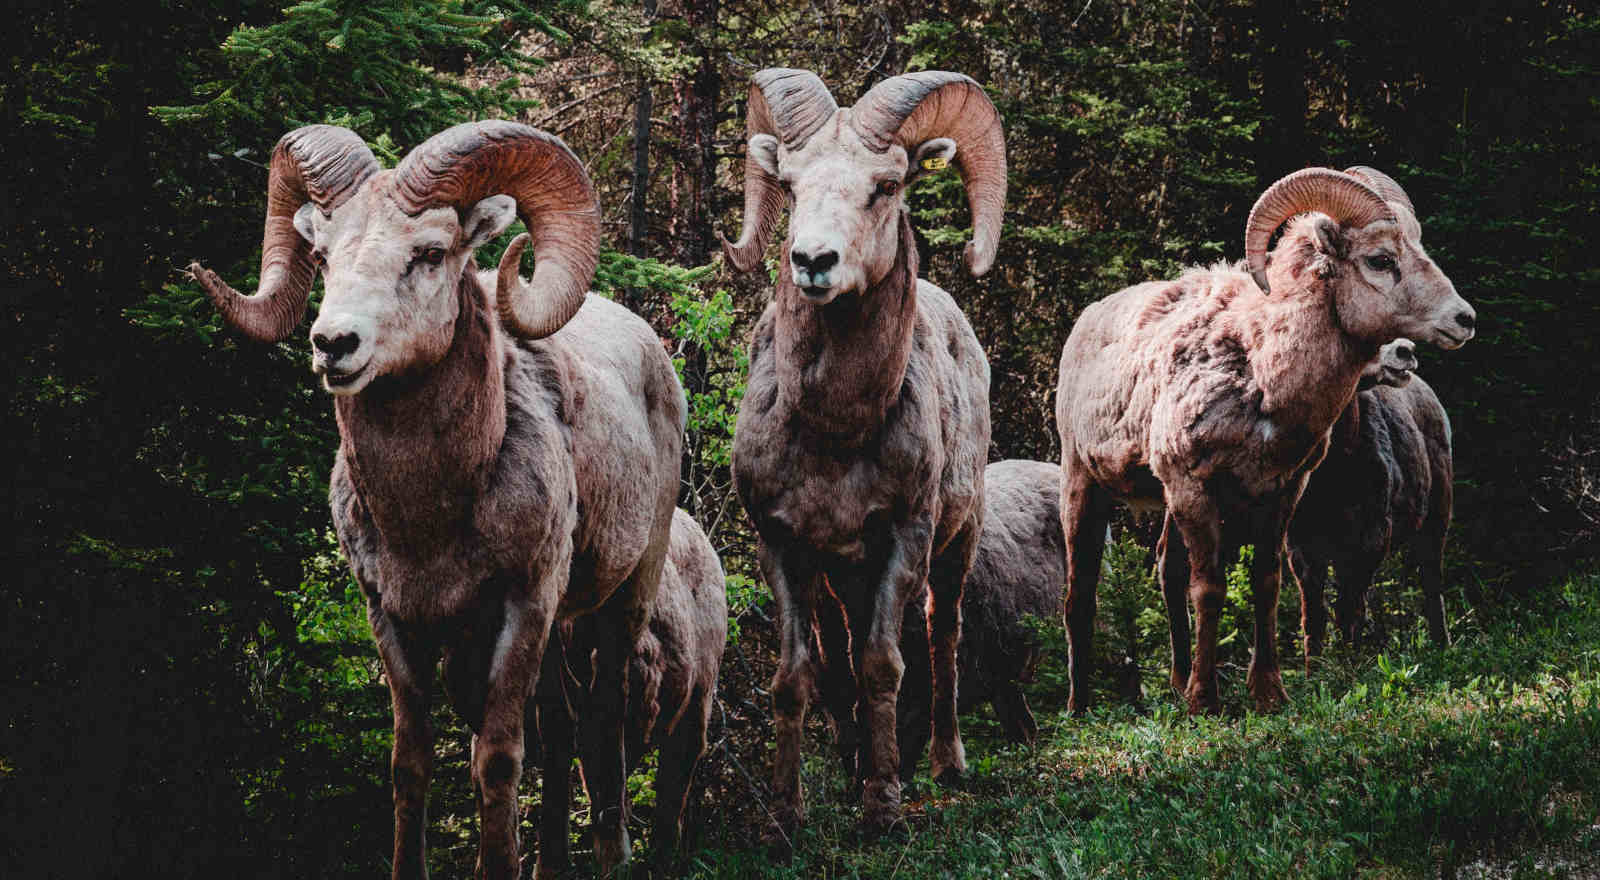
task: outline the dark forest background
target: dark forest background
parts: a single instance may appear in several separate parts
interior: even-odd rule
[[[1594,558],[1600,484],[1600,17],[1587,2],[1501,0],[1111,2],[771,3],[760,0],[558,0],[526,6],[480,1],[22,3],[14,5],[0,105],[0,273],[3,277],[8,546],[0,605],[0,861],[31,877],[323,876],[382,872],[389,844],[388,707],[356,594],[331,537],[325,487],[336,439],[327,399],[311,382],[304,336],[267,348],[228,333],[181,267],[199,257],[241,289],[254,289],[269,150],[285,130],[319,121],[357,129],[389,164],[442,127],[473,118],[515,117],[560,134],[588,164],[600,190],[608,246],[597,285],[648,317],[676,355],[694,402],[682,501],[710,528],[730,572],[736,689],[765,678],[765,591],[752,576],[744,517],[727,488],[727,442],[742,383],[743,341],[766,296],[761,279],[736,277],[717,256],[716,235],[738,230],[747,77],[766,65],[813,68],[846,105],[883,77],[915,69],[957,69],[984,84],[1006,119],[1011,188],[998,264],[980,281],[960,267],[967,212],[955,174],[933,178],[910,197],[928,276],[964,305],[993,366],[993,457],[1056,458],[1052,397],[1058,351],[1082,306],[1129,284],[1242,254],[1243,219],[1258,193],[1280,175],[1306,165],[1372,164],[1400,180],[1418,208],[1428,249],[1480,314],[1480,336],[1460,352],[1423,351],[1423,372],[1453,418],[1458,486],[1449,578],[1481,609],[1542,603],[1539,585]],[[450,721],[434,783],[457,787],[435,811],[434,847],[470,847],[470,831],[451,842],[452,803],[467,803],[459,726]],[[760,742],[764,697],[731,691],[729,703]],[[769,770],[759,749],[743,759],[758,780]]]

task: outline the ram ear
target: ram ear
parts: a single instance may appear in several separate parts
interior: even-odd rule
[[[766,173],[776,178],[779,174],[778,167],[778,154],[779,142],[773,135],[758,133],[750,137],[748,143],[748,154],[751,160],[758,164]]]
[[[315,215],[319,213],[315,203],[307,202],[296,211],[292,221],[295,229],[305,241],[315,245]]]
[[[957,153],[957,143],[950,138],[938,137],[924,142],[917,147],[910,159],[904,183],[909,184],[948,168]]]
[[[1318,251],[1334,259],[1343,259],[1347,256],[1349,248],[1349,240],[1338,222],[1324,215],[1319,215],[1315,218],[1314,225]]]
[[[469,249],[476,249],[501,233],[517,219],[517,205],[513,196],[498,194],[484,198],[471,209],[462,225],[463,246]]]

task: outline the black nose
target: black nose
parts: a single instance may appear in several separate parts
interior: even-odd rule
[[[1399,346],[1394,350],[1397,357],[1402,360],[1412,360],[1415,356],[1414,349],[1409,346]]]
[[[1475,315],[1471,312],[1461,312],[1456,315],[1455,321],[1462,327],[1470,330],[1475,327]]]
[[[839,255],[836,251],[830,250],[821,252],[813,256],[805,253],[795,248],[791,253],[791,260],[801,268],[813,273],[819,273],[826,272],[838,262]]]
[[[337,334],[331,337],[319,332],[312,335],[313,346],[332,360],[336,360],[355,351],[360,346],[360,340],[358,334],[351,332]]]

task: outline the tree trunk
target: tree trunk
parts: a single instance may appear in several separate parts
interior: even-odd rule
[[[646,256],[648,232],[647,202],[650,179],[650,166],[649,157],[651,116],[653,108],[653,99],[649,77],[641,77],[635,110],[634,129],[634,162],[630,219],[629,252],[638,257]],[[628,289],[625,294],[625,306],[639,313],[643,304],[643,291],[639,289]],[[656,0],[642,0],[646,21],[653,20],[656,10]]]
[[[716,136],[721,79],[715,56],[715,35],[720,0],[685,0],[682,13],[693,34],[693,50],[698,62],[692,74],[676,83],[675,133],[677,142],[672,184],[669,230],[674,260],[685,267],[708,264],[717,248],[713,229],[716,216]],[[682,506],[692,513],[699,513],[702,484],[706,482],[699,450],[700,437],[692,430],[684,446]],[[683,378],[686,392],[692,396],[707,389],[709,381],[707,355],[701,345],[687,344],[684,348]]]
[[[715,141],[721,80],[715,57],[714,37],[720,0],[686,0],[683,7],[684,19],[692,30],[694,53],[699,60],[693,74],[677,83],[675,121],[677,145],[673,175],[670,229],[674,259],[682,265],[697,266],[709,262],[716,247],[714,232],[716,185],[716,160]]]

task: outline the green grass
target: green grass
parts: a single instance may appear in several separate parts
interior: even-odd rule
[[[1283,658],[1292,706],[1268,717],[1236,709],[1221,718],[1188,719],[1149,669],[1144,708],[1110,704],[1080,719],[1063,714],[1059,689],[1048,683],[1029,695],[1041,725],[1040,744],[1031,748],[1004,745],[986,718],[965,719],[971,777],[965,792],[944,792],[920,777],[908,797],[909,833],[905,840],[862,843],[854,832],[858,809],[841,801],[842,779],[820,743],[809,745],[806,779],[810,815],[790,864],[776,864],[752,849],[704,850],[691,857],[696,876],[834,877],[1406,877],[1439,876],[1486,857],[1497,865],[1495,876],[1567,876],[1568,868],[1537,867],[1534,855],[1556,847],[1593,867],[1600,861],[1600,713],[1600,574],[1587,574],[1549,588],[1521,607],[1460,622],[1452,647],[1430,647],[1416,630],[1392,633],[1380,653],[1338,651],[1306,680],[1296,651]],[[1241,669],[1222,682],[1232,707],[1244,703]]]

